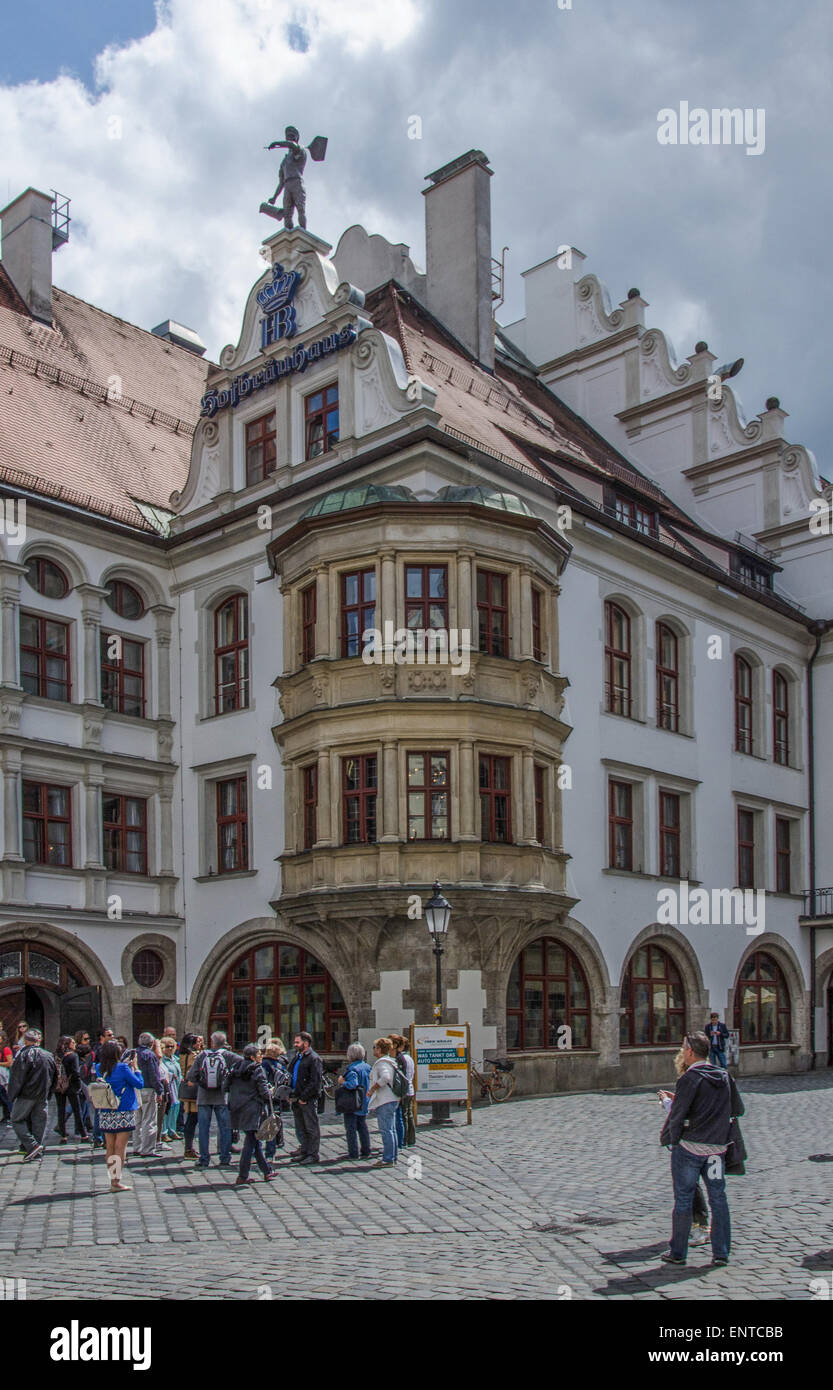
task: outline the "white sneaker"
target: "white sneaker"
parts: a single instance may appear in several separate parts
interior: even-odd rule
[[[708,1228],[698,1227],[692,1228],[688,1243],[690,1247],[702,1246],[708,1243],[710,1239],[710,1233]]]

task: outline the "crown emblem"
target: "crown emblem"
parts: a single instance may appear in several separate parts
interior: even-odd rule
[[[256,294],[256,298],[264,313],[271,314],[286,305],[292,300],[299,281],[301,277],[298,271],[286,271],[282,265],[275,263],[272,268],[273,274],[272,281]]]

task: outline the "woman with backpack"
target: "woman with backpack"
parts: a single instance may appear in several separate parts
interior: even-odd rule
[[[249,1176],[252,1156],[254,1157],[266,1182],[277,1176],[277,1170],[271,1168],[264,1155],[261,1141],[257,1138],[257,1132],[271,1106],[271,1095],[264,1070],[261,1064],[262,1052],[258,1044],[250,1043],[243,1048],[243,1057],[235,1060],[231,1065],[228,1098],[231,1125],[245,1135],[235,1185],[248,1185],[254,1180]]]
[[[110,1192],[132,1190],[120,1181],[125,1160],[128,1138],[135,1128],[139,1102],[138,1092],[142,1090],[144,1083],[141,1071],[136,1070],[136,1050],[123,1052],[119,1044],[113,1040],[102,1044],[100,1060],[96,1068],[98,1076],[106,1083],[118,1106],[96,1106],[96,1112],[105,1141],[107,1168],[111,1179]],[[91,1085],[91,1097],[94,1101],[99,1098],[100,1087],[94,1081]]]
[[[335,1098],[336,1110],[343,1113],[347,1146],[347,1156],[354,1160],[361,1158],[367,1159],[371,1156],[370,1139],[367,1123],[368,1105],[368,1089],[370,1082],[371,1069],[366,1060],[366,1052],[362,1044],[356,1042],[349,1046],[346,1054],[347,1066],[343,1075],[338,1077]]]
[[[66,1034],[59,1038],[54,1056],[58,1072],[58,1078],[55,1090],[57,1114],[56,1132],[60,1135],[60,1145],[66,1145],[68,1141],[66,1129],[66,1108],[68,1103],[74,1119],[76,1138],[85,1142],[92,1136],[88,1134],[81,1110],[82,1085],[80,1063],[76,1051],[76,1043],[74,1038]]]

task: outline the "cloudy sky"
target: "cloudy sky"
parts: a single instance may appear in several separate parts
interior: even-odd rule
[[[308,183],[309,229],[333,242],[353,221],[411,246],[415,261],[424,265],[423,175],[471,147],[483,148],[492,160],[493,248],[509,245],[505,323],[524,312],[520,273],[568,242],[582,249],[617,303],[635,285],[650,303],[647,321],[669,331],[681,359],[704,337],[720,361],[746,358],[736,386],[750,418],[773,393],[790,414],[787,435],[815,450],[821,471],[831,476],[829,358],[824,345],[830,310],[830,152],[825,144],[833,103],[833,9],[827,0],[698,0],[571,0],[433,0],[165,0],[27,0],[6,15],[0,67],[1,193],[7,201],[30,184],[72,196],[71,243],[56,256],[55,283],[146,328],[170,316],[197,329],[214,359],[225,342],[237,338],[245,293],[263,268],[257,249],[270,230],[257,206],[275,188],[277,160],[262,148],[292,121],[306,140],[319,133],[330,138],[326,163],[312,166]],[[683,101],[692,106],[764,109],[765,151],[750,157],[742,146],[661,146],[656,113]],[[422,139],[409,139],[409,120],[421,117]]]

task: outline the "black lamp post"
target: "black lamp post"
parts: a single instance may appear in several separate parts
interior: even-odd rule
[[[434,1010],[435,1021],[440,1024],[442,1017],[442,965],[443,943],[448,930],[451,914],[451,906],[441,894],[439,881],[435,881],[433,888],[433,896],[425,906],[424,914],[431,938],[436,967],[436,1002]],[[450,1102],[433,1102],[432,1106],[431,1124],[450,1123]]]

